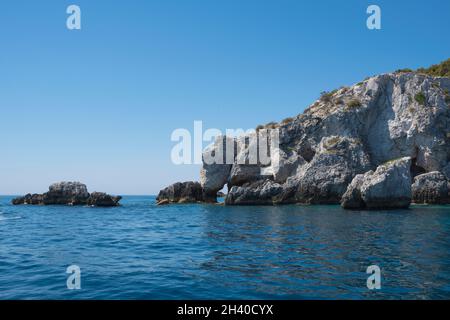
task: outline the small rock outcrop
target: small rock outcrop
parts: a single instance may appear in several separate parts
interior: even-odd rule
[[[61,182],[50,185],[48,192],[41,194],[29,194],[12,200],[12,205],[87,205],[109,207],[118,206],[121,199],[120,195],[115,197],[102,193],[95,192],[91,194],[88,191],[87,186],[79,182]]]
[[[188,182],[181,182],[175,183],[164,189],[160,191],[156,199],[158,205],[162,205],[172,203],[189,203],[204,202],[203,190],[199,182],[194,182],[190,181]]]
[[[357,175],[350,184],[342,198],[341,205],[347,209],[389,209],[408,208],[411,202],[411,158],[405,156],[404,158],[393,160],[378,167],[375,172],[370,171],[362,175]]]
[[[416,176],[412,185],[412,194],[413,202],[419,204],[450,204],[450,184],[446,177],[441,173],[436,171],[434,172],[427,173]]]
[[[99,192],[92,192],[87,200],[87,205],[101,207],[111,207],[118,206],[121,199],[121,197],[119,196],[112,196],[105,193]]]
[[[42,194],[27,194],[27,195],[13,199],[12,202],[13,205],[20,205],[24,204],[35,205],[40,205],[44,204],[44,195]]]

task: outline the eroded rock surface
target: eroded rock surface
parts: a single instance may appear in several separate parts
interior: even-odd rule
[[[228,193],[225,202],[228,205],[272,205],[282,190],[282,186],[276,182],[266,179],[267,180],[262,180],[251,183],[247,183],[241,186],[233,186]]]
[[[441,173],[436,171],[434,172],[426,173],[415,177],[412,186],[412,197],[414,203],[423,204],[450,204],[450,191],[449,180]]]
[[[95,192],[91,193],[87,201],[87,205],[93,206],[104,207],[110,207],[119,206],[119,201],[123,198],[120,196],[112,196],[105,193],[99,192]]]

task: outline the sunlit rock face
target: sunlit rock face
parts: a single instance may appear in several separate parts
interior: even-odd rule
[[[347,189],[346,193],[343,195],[341,205],[347,209],[389,209],[408,208],[411,202],[411,157],[405,157],[399,159],[393,160],[381,165],[374,171],[370,171],[362,175],[357,175]]]
[[[354,180],[357,175],[375,173],[381,166],[394,160],[408,157],[410,180],[419,175],[437,171],[441,173],[446,179],[450,179],[450,79],[445,77],[434,77],[413,72],[384,74],[372,77],[350,87],[344,87],[324,95],[301,114],[286,121],[269,125],[278,131],[277,145],[269,141],[271,151],[269,162],[248,164],[243,160],[248,160],[252,142],[245,144],[231,137],[220,137],[205,151],[204,155],[220,152],[225,144],[220,142],[231,140],[238,147],[232,151],[222,150],[223,156],[232,159],[232,163],[203,163],[200,179],[205,198],[215,201],[215,196],[226,184],[230,189],[237,187],[228,196],[227,205],[251,204],[253,198],[255,204],[265,203],[280,204],[296,203],[309,204],[339,204],[351,183],[358,184],[361,178]],[[393,198],[393,207],[405,207],[412,196],[411,192],[403,201]],[[372,191],[377,189],[375,185],[370,188],[367,181],[367,206],[379,206],[369,199]],[[402,175],[397,182],[385,177],[389,183],[401,185],[406,181]],[[354,195],[350,198],[356,201],[349,206],[360,207]],[[264,200],[256,199],[259,194]],[[383,204],[388,206],[389,198]],[[351,190],[357,193],[354,185]]]

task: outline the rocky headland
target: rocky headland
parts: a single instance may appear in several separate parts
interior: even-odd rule
[[[80,205],[85,205],[101,207],[110,207],[119,206],[120,196],[112,196],[105,193],[97,192],[89,193],[86,185],[79,182],[61,182],[50,185],[48,192],[41,194],[28,194],[22,197],[16,198],[12,200],[12,205],[69,205],[73,206]]]
[[[277,166],[273,158],[269,163],[248,164],[250,147],[245,140],[228,137],[220,137],[204,151],[204,158],[212,152],[228,155],[223,142],[231,139],[236,147],[231,155],[233,164],[204,163],[200,173],[200,182],[177,183],[161,191],[157,198],[160,203],[197,202],[215,202],[217,193],[227,184],[228,190],[225,200],[225,205],[325,204],[339,204],[348,209],[391,209],[408,207],[411,202],[429,204],[450,204],[450,94],[449,59],[440,65],[416,71],[406,70],[374,76],[352,86],[324,93],[300,115],[275,123],[257,127],[255,134],[267,128],[278,129],[279,138]]]

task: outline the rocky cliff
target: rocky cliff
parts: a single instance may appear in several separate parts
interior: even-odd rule
[[[235,160],[232,164],[204,163],[200,176],[200,181],[205,199],[214,200],[217,192],[227,185],[229,191],[225,201],[227,205],[283,204],[290,203],[313,204],[341,204],[347,208],[386,208],[407,207],[412,200],[422,203],[449,203],[448,183],[450,176],[450,78],[428,75],[423,73],[402,71],[372,77],[350,87],[343,87],[332,92],[322,94],[321,98],[308,107],[304,113],[276,124],[271,123],[269,127],[278,129],[279,139],[276,166],[274,159],[269,163],[246,164],[242,159],[248,157],[248,145],[241,139],[234,139],[238,151],[222,150],[225,140],[234,138],[219,138],[203,153],[222,152]]]

